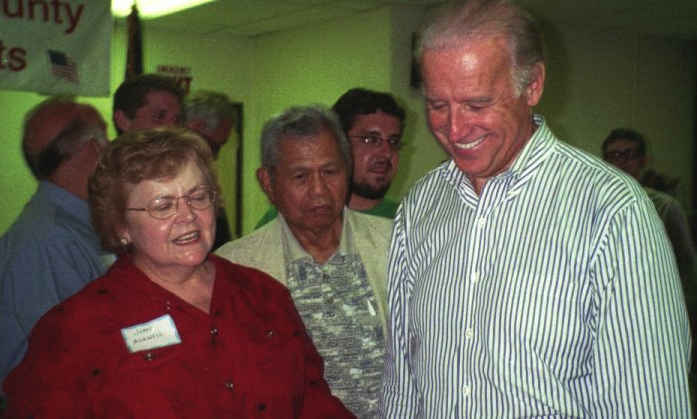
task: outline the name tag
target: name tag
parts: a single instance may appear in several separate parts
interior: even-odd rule
[[[173,345],[181,343],[181,340],[173,320],[169,314],[167,314],[147,322],[120,329],[126,345],[131,353]]]

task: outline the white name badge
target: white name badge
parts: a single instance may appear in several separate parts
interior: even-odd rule
[[[121,332],[130,353],[178,344],[181,343],[180,336],[172,318],[168,313],[162,316],[147,322],[128,327],[121,329]]]

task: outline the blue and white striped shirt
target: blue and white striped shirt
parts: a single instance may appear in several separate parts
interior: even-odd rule
[[[653,206],[639,185],[594,157],[558,141],[539,116],[535,116],[539,127],[509,169],[488,181],[478,197],[465,174],[449,161],[422,178],[404,199],[395,219],[388,272],[389,338],[381,408],[384,418],[519,418],[523,417],[690,418],[687,373],[691,341],[685,306],[676,265],[666,234]]]

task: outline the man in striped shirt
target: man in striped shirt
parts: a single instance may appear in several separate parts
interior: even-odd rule
[[[545,70],[540,33],[530,15],[505,0],[473,0],[444,9],[421,33],[419,51],[429,127],[452,159],[421,178],[404,199],[396,217],[388,265],[389,332],[386,365],[380,408],[384,418],[594,417],[601,418],[690,418],[687,376],[691,343],[684,301],[676,264],[667,238],[650,200],[636,182],[612,169],[598,159],[557,140],[542,117],[531,112],[543,93]]]

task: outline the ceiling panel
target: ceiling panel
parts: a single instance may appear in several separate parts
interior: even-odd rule
[[[288,29],[338,18],[388,5],[437,5],[443,0],[219,0],[215,2],[146,22],[150,25],[189,31],[202,34],[222,33],[249,36]],[[672,36],[687,39],[697,39],[697,0],[517,0],[542,19],[557,24],[589,25],[594,27],[631,29],[655,35]]]

